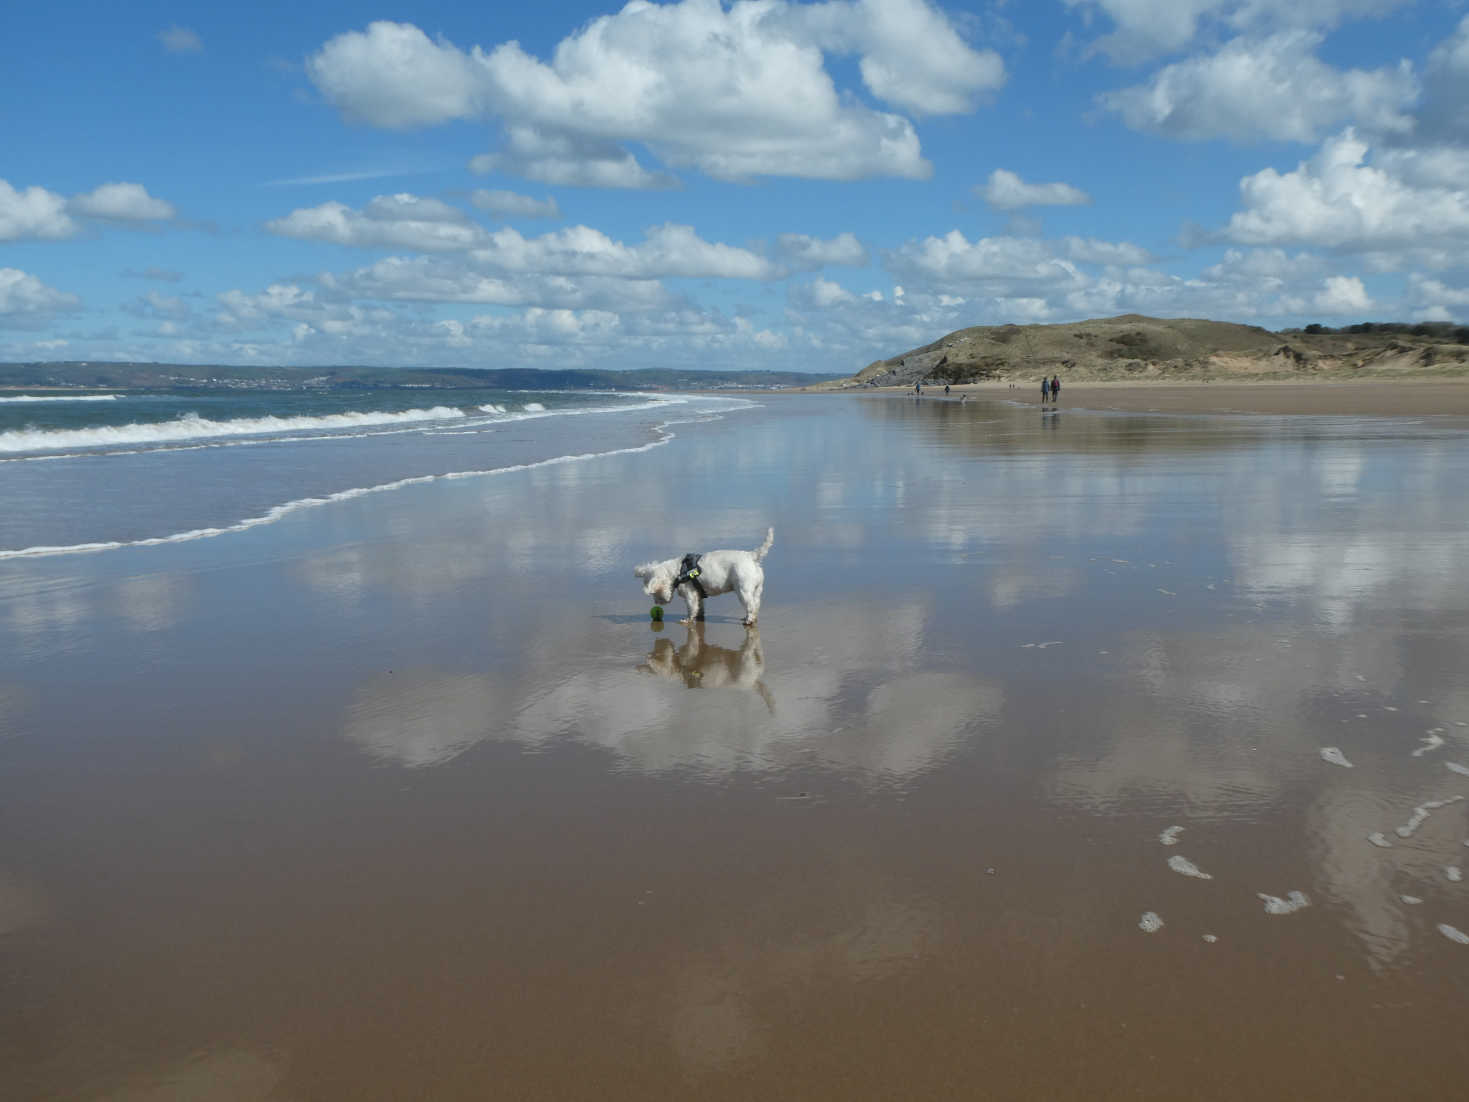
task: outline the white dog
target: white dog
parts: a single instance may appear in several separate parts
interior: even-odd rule
[[[756,623],[763,593],[764,574],[761,563],[773,544],[774,531],[770,528],[762,545],[754,551],[718,550],[643,564],[636,567],[634,573],[644,584],[644,592],[660,605],[671,603],[675,591],[684,599],[688,610],[683,623],[704,620],[703,606],[705,598],[735,591],[746,612],[743,622],[747,627]]]

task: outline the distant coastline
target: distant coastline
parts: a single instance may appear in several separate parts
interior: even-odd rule
[[[319,368],[270,366],[244,367],[229,365],[67,361],[0,363],[0,391],[32,391],[164,389],[311,391],[370,389],[452,390],[457,389],[654,391],[738,388],[763,390],[811,385],[840,377],[830,374],[813,374],[785,371],[697,371],[657,368],[622,371],[582,369],[489,368],[485,369],[412,367],[390,368],[350,366]]]

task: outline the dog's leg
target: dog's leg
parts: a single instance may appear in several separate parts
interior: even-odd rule
[[[743,624],[748,627],[756,624],[760,608],[763,591],[763,577],[750,585],[742,585],[738,592],[738,596],[746,611],[746,615]]]
[[[704,621],[703,603],[697,591],[690,586],[685,586],[680,589],[687,606],[687,615],[683,622],[689,624]]]

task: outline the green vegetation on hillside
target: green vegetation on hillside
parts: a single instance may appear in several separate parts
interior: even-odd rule
[[[871,364],[851,378],[828,386],[845,387],[1030,380],[1055,373],[1072,380],[1174,379],[1179,381],[1427,376],[1442,377],[1469,375],[1469,327],[1440,323],[1363,323],[1336,330],[1316,325],[1276,333],[1259,327],[1196,319],[1161,319],[1133,314],[1066,324],[983,326],[957,330],[932,343]]]

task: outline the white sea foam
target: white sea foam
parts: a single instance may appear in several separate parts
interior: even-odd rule
[[[1402,838],[1408,838],[1418,829],[1433,811],[1460,801],[1465,798],[1461,794],[1446,799],[1434,801],[1428,801],[1421,805],[1416,806],[1412,815],[1407,823],[1395,828],[1395,832]]]
[[[90,402],[113,401],[122,396],[115,394],[67,395],[35,395],[23,394],[10,396],[0,396],[0,404],[19,403],[80,402]]]
[[[212,420],[190,413],[168,421],[68,429],[22,429],[0,433],[0,453],[47,451],[56,449],[195,440],[233,436],[246,436],[318,430],[345,429],[464,418],[464,411],[453,407],[437,406],[432,408],[397,411],[358,411],[318,416],[265,417]]]
[[[476,407],[482,412],[493,414],[506,414],[505,406],[492,403],[486,403]]]
[[[1180,855],[1175,855],[1168,859],[1167,864],[1172,870],[1186,876],[1204,880],[1213,880],[1212,875],[1203,871],[1186,858]]]
[[[1339,748],[1332,746],[1323,748],[1319,752],[1321,758],[1328,763],[1352,769],[1353,765]]]
[[[1372,832],[1367,836],[1367,840],[1372,844],[1380,848],[1392,848],[1392,844],[1382,832]]]
[[[1149,934],[1154,933],[1163,928],[1164,922],[1160,916],[1154,912],[1149,911],[1142,914],[1138,925],[1140,929]]]
[[[1263,901],[1265,912],[1272,915],[1282,915],[1289,914],[1309,906],[1309,899],[1302,891],[1291,891],[1284,899],[1263,893],[1256,894]]]
[[[1202,940],[1208,943],[1212,944],[1218,941],[1217,935],[1210,933],[1206,933],[1202,935]]]
[[[1423,898],[1411,895],[1403,894],[1398,898],[1406,905],[1419,905],[1423,903]]]
[[[1160,843],[1167,846],[1176,845],[1180,834],[1184,831],[1184,827],[1180,825],[1173,825],[1168,827],[1160,833],[1159,838]]]
[[[528,412],[544,412],[546,408],[543,404],[535,402],[531,402],[523,404],[522,409]]]
[[[1469,945],[1469,935],[1455,927],[1445,923],[1441,923],[1436,927],[1442,935],[1450,940],[1462,945]]]
[[[0,560],[89,553],[128,548],[149,547],[200,540],[240,532],[276,522],[297,511],[442,480],[453,480],[501,475],[619,455],[642,453],[667,444],[677,437],[667,426],[684,423],[699,423],[719,419],[719,413],[668,421],[652,427],[659,437],[644,444],[606,451],[559,456],[537,461],[496,468],[411,477],[373,486],[349,489],[318,497],[302,498],[272,507],[266,513],[221,527],[202,528],[161,536],[125,541],[106,541],[72,545],[36,546],[19,549],[0,549]],[[732,406],[731,410],[756,409],[756,403],[742,402]]]
[[[128,455],[167,448],[251,446],[276,442],[270,433],[322,430],[325,435],[289,435],[290,442],[352,439],[369,436],[423,431],[421,425],[438,420],[462,420],[466,414],[449,406],[382,414],[369,412],[328,415],[317,418],[266,418],[213,422],[190,415],[167,422],[48,432],[37,430],[0,434],[0,463],[33,460],[72,459],[98,455],[98,451],[42,455],[19,454],[23,452],[65,447],[107,449],[105,455]],[[687,403],[688,399],[673,395],[628,394],[646,399],[641,403],[606,406],[591,406],[513,413],[491,403],[477,407],[482,412],[495,412],[514,420],[643,411]],[[152,434],[158,424],[177,427],[187,422],[196,427],[217,424],[236,426],[229,432],[195,432],[192,436],[178,429],[164,429],[169,435]],[[10,437],[32,436],[49,441],[30,447],[6,447]],[[363,426],[374,430],[351,435],[338,430]],[[243,426],[271,422],[275,425],[251,430]],[[733,409],[755,408],[756,403],[744,402]],[[192,444],[172,443],[179,440],[204,441]],[[298,427],[286,427],[284,422],[302,422]],[[382,427],[406,423],[407,428]],[[130,435],[123,430],[140,430]]]
[[[1457,883],[1463,881],[1463,873],[1461,867],[1457,866],[1446,866],[1444,872],[1447,879],[1451,882]]]
[[[1457,762],[1444,762],[1446,768],[1450,771],[1460,775],[1469,776],[1469,768]]]
[[[1442,728],[1435,728],[1428,731],[1422,739],[1424,745],[1412,751],[1411,756],[1417,757],[1444,745],[1445,741],[1441,734]]]

